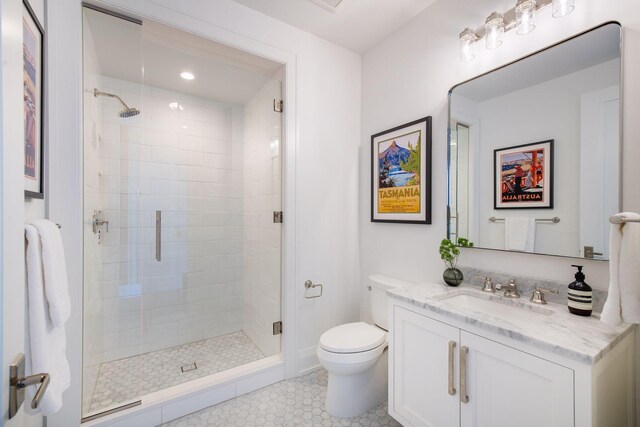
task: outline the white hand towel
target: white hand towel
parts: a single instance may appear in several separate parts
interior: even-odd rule
[[[604,323],[615,326],[623,322],[632,323],[640,323],[640,223],[627,222],[622,224],[612,224],[610,235],[610,282],[607,300],[603,308],[601,319]],[[630,219],[640,220],[640,214],[625,212],[617,215]]]
[[[36,227],[40,236],[42,247],[42,258],[44,270],[44,279],[45,293],[49,306],[49,314],[54,326],[62,326],[68,319],[70,315],[70,301],[68,289],[68,283],[63,244],[59,228],[56,224],[48,220],[35,220],[31,224]]]
[[[509,217],[505,219],[505,249],[514,251],[533,252],[535,245],[535,237],[536,223],[534,218],[524,217]]]
[[[25,405],[27,413],[32,413],[40,411],[45,415],[49,415],[58,411],[62,406],[62,394],[70,385],[70,373],[69,366],[66,356],[66,336],[64,326],[55,326],[50,319],[49,305],[45,296],[42,249],[41,240],[37,229],[31,225],[25,225],[25,233],[27,240],[26,254],[28,307],[25,345],[26,375],[31,375],[41,373],[50,373],[50,383],[38,410],[32,410],[29,404]],[[27,387],[27,402],[31,402],[38,386]]]

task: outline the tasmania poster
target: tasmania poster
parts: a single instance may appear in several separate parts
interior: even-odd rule
[[[427,126],[427,121],[423,120],[372,136],[372,151],[373,171],[372,182],[373,192],[372,221],[407,222],[424,222],[430,219],[430,187],[427,189],[427,176],[430,172],[431,167],[427,163],[430,158],[430,126]],[[428,150],[429,156],[425,155]]]

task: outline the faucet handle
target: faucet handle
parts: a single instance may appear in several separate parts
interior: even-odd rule
[[[510,279],[508,284],[504,285],[499,283],[495,285],[495,289],[498,290],[504,290],[504,292],[503,296],[507,298],[520,298],[520,294],[514,279]]]
[[[496,289],[495,285],[493,283],[491,278],[487,276],[487,277],[484,278],[484,284],[482,290],[482,291],[491,293],[495,293]]]
[[[536,287],[530,299],[530,302],[537,304],[543,304],[541,305],[547,304],[547,302],[544,296],[544,292],[548,292],[552,293],[559,294],[559,291],[557,290],[548,289],[544,288]]]

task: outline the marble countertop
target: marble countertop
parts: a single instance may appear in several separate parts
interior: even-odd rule
[[[432,312],[434,312],[483,329],[584,363],[593,364],[599,360],[629,333],[633,332],[633,325],[627,324],[612,327],[602,323],[596,313],[590,317],[577,316],[570,313],[566,306],[549,302],[546,306],[529,303],[529,295],[524,294],[518,299],[510,299],[502,297],[502,290],[493,294],[482,292],[479,287],[466,284],[456,287],[450,287],[444,284],[431,283],[413,285],[389,290],[388,294],[392,297]],[[480,308],[476,309],[468,304],[456,304],[447,299],[459,295],[469,295],[524,310],[521,317],[517,314],[507,319],[505,315],[494,314]]]

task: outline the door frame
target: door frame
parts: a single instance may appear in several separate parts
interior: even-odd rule
[[[57,194],[50,200],[49,211],[51,220],[63,224],[63,238],[69,263],[68,270],[72,307],[81,308],[73,310],[67,331],[68,358],[71,366],[80,367],[72,370],[71,389],[65,393],[62,410],[48,418],[48,425],[53,427],[79,424],[82,411],[82,366],[83,246],[83,181],[82,164],[83,160],[82,33],[82,0],[56,0],[56,7],[47,9],[49,57],[57,59],[50,62],[50,80],[58,84],[49,88],[50,120],[50,194]],[[296,247],[296,218],[295,214],[297,133],[297,55],[204,21],[198,20],[150,1],[132,2],[125,0],[92,0],[88,3],[131,16],[161,22],[189,32],[283,64],[284,68],[283,97],[284,103],[282,137],[282,207],[283,213],[281,259],[281,304],[283,327],[280,374],[266,373],[270,383],[294,377],[298,374],[297,357],[298,339],[296,326],[298,314],[295,283]],[[68,168],[69,164],[78,165],[78,168]]]

